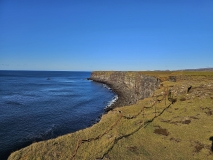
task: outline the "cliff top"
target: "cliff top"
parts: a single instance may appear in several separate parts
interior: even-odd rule
[[[129,76],[133,76],[140,74],[138,75],[143,75],[154,76],[159,78],[163,80],[162,81],[168,80],[168,77],[172,76],[181,77],[192,77],[190,76],[197,77],[206,77],[213,76],[213,72],[212,70],[208,71],[204,70],[205,71],[187,70],[185,71],[183,70],[179,71],[96,71],[92,72],[93,74],[100,75],[104,74],[105,75],[109,76],[114,73],[117,72],[123,72],[127,74]]]

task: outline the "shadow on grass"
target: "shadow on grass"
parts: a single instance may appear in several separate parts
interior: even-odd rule
[[[208,139],[211,141],[212,141],[211,151],[213,152],[213,136],[212,136]]]

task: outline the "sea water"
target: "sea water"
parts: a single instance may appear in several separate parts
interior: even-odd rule
[[[112,91],[102,84],[87,80],[90,76],[91,72],[80,72],[46,71],[0,71],[0,159],[6,159],[10,153],[38,141],[50,139],[55,137],[73,132],[90,126],[95,123],[104,112],[104,108],[109,105],[112,100],[115,99],[115,95]]]

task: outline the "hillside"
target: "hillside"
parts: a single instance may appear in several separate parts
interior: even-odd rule
[[[213,72],[189,71],[179,71],[173,72],[170,71],[166,72],[93,72],[91,79],[107,84],[124,99],[115,106],[106,114],[104,114],[99,122],[91,127],[47,141],[40,142],[36,142],[29,146],[11,154],[8,160],[36,160],[43,159],[47,160],[84,159],[120,159],[124,160],[135,159],[190,159],[213,159],[213,129],[212,125],[213,119]],[[144,88],[139,85],[143,84],[148,87],[148,91],[144,95]]]

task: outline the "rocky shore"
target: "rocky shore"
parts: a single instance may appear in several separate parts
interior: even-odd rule
[[[159,88],[160,84],[160,79],[156,78],[157,77],[145,75],[139,72],[127,72],[122,71],[108,72],[94,71],[96,72],[92,72],[91,76],[89,79],[94,81],[96,82],[103,83],[109,86],[118,96],[118,100],[110,106],[105,109],[106,112],[116,107],[118,107],[130,105],[135,104],[138,100],[146,98],[153,94],[154,91]]]

